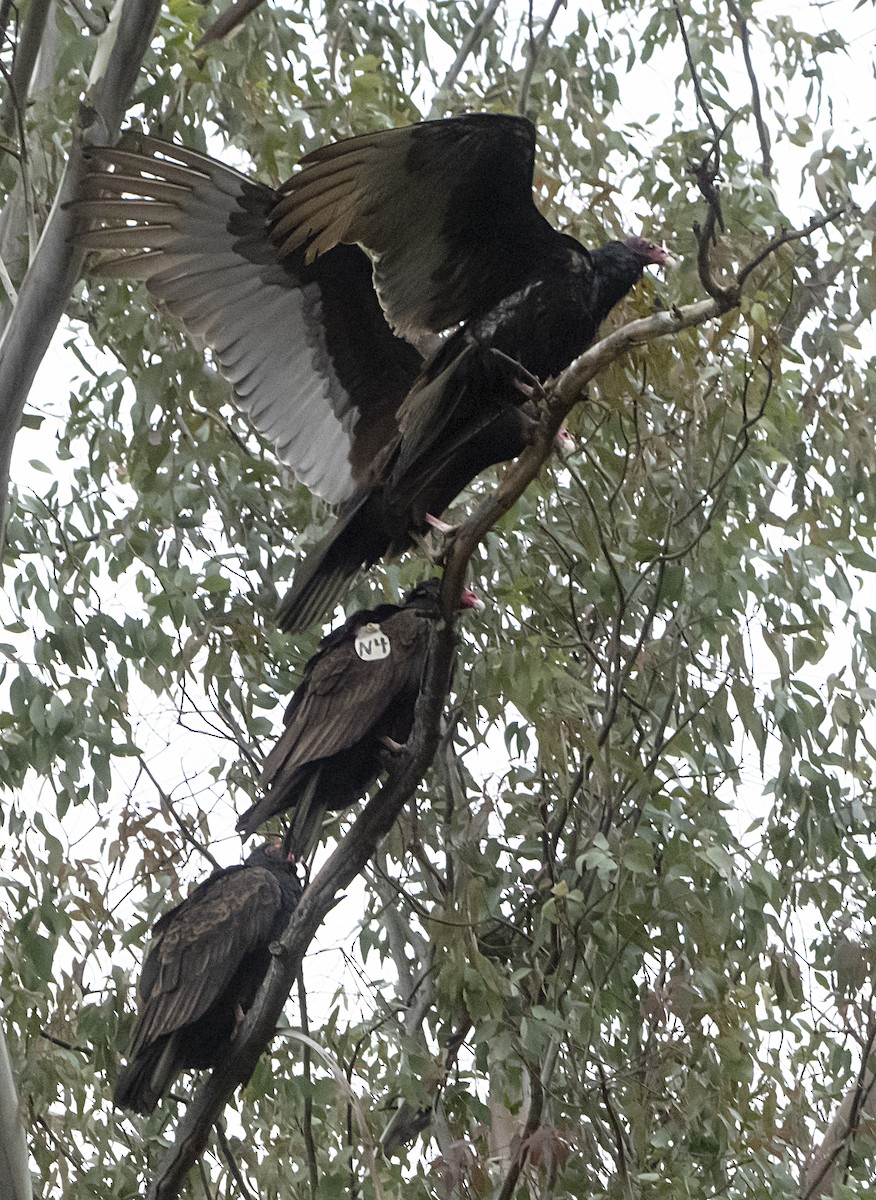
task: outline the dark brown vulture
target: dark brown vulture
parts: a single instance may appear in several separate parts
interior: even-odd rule
[[[278,843],[265,843],[250,854],[244,864],[218,870],[156,923],[139,980],[140,1009],[127,1057],[129,1063],[119,1073],[113,1097],[115,1106],[144,1114],[150,1113],[184,1068],[213,1068],[229,1046],[242,1015],[249,1009],[267,972],[271,958],[269,946],[285,929],[302,892],[293,866]]]
[[[83,245],[115,254],[102,273],[147,279],[149,289],[209,346],[246,412],[304,483],[339,508],[338,524],[301,565],[279,612],[280,627],[297,631],[327,611],[359,568],[407,548],[429,514],[438,515],[482,469],[521,453],[537,416],[525,380],[555,376],[589,345],[602,319],[650,265],[666,262],[666,252],[640,237],[611,243],[592,253],[548,224],[532,201],[535,129],[525,118],[502,115],[471,115],[374,133],[329,145],[304,157],[301,170],[277,191],[191,151],[149,138],[128,137],[117,149],[95,149],[77,211],[102,226],[82,235]]]
[[[246,838],[273,815],[294,807],[295,811],[285,846],[296,859],[305,858],[316,841],[325,812],[344,809],[362,798],[383,768],[386,748],[406,741],[410,734],[439,599],[439,580],[424,581],[409,593],[403,605],[386,604],[358,612],[324,638],[319,649],[305,666],[303,679],[285,711],[285,730],[267,758],[261,779],[266,794],[239,818],[237,828]],[[462,608],[484,606],[468,589],[461,596]]]

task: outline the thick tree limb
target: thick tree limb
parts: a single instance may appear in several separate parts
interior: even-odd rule
[[[0,1027],[0,1195],[11,1200],[32,1200],[33,1193],[28,1160],[28,1152],[24,1129],[19,1112],[18,1094],[3,1031]]]
[[[211,1130],[236,1087],[248,1081],[260,1055],[270,1041],[309,944],[336,901],[337,895],[364,867],[421,780],[440,743],[440,720],[449,686],[455,646],[453,620],[470,559],[480,541],[534,479],[552,449],[554,436],[566,415],[579,400],[588,381],[634,346],[701,324],[731,309],[741,295],[740,281],[726,302],[710,299],[641,319],[614,331],[579,357],[544,394],[542,417],[531,443],[507,471],[499,487],[458,530],[448,549],[441,594],[444,623],[437,629],[410,739],[393,764],[388,781],[365,809],[305,892],[277,947],[270,971],[230,1053],[199,1088],[176,1130],[175,1141],[148,1188],[147,1200],[171,1200],[178,1195],[188,1173],[202,1154]],[[782,245],[793,235],[783,235],[774,242]]]
[[[456,640],[452,623],[437,628],[410,739],[393,764],[388,781],[364,809],[356,822],[304,893],[286,931],[274,948],[275,954],[269,973],[231,1051],[199,1088],[176,1129],[175,1141],[148,1188],[147,1200],[171,1200],[178,1195],[189,1171],[202,1154],[211,1130],[236,1087],[247,1082],[263,1050],[273,1036],[279,1018],[311,940],[336,901],[339,892],[359,874],[416,789],[440,742],[440,719],[449,685]]]
[[[75,217],[63,205],[74,197],[84,172],[83,145],[108,143],[116,137],[160,8],[160,0],[117,0],[110,23],[99,41],[89,83],[74,130],[68,163],[35,255],[20,288],[18,301],[0,341],[0,547],[2,543],[13,444],[33,379],[49,345],[71,291],[81,271],[84,252],[74,244]]]

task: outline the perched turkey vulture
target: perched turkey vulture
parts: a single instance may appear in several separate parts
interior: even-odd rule
[[[640,237],[612,243],[592,253],[548,224],[532,202],[535,130],[523,117],[471,114],[372,134],[325,146],[302,159],[302,170],[276,191],[194,152],[157,140],[129,135],[119,148],[91,150],[92,168],[75,208],[83,217],[102,223],[81,237],[85,246],[116,253],[102,273],[147,279],[148,288],[209,346],[245,410],[303,482],[340,509],[338,525],[301,565],[279,612],[281,627],[300,630],[327,610],[359,568],[407,548],[428,514],[439,514],[483,468],[521,453],[538,412],[525,393],[525,379],[554,376],[588,346],[604,316],[638,279],[646,265],[666,262],[666,252]]]
[[[242,1016],[251,1005],[270,965],[269,945],[283,933],[302,892],[292,863],[286,858],[279,843],[268,842],[253,851],[243,864],[218,870],[157,922],[142,970],[139,988],[141,1005],[127,1057],[128,1063],[118,1076],[113,1098],[115,1106],[144,1114],[151,1112],[184,1068],[213,1068],[227,1049]]]
[[[285,845],[295,858],[304,858],[316,841],[325,811],[345,809],[362,797],[381,772],[386,746],[405,742],[410,734],[439,598],[440,581],[433,579],[414,587],[401,606],[389,603],[355,613],[342,626],[328,634],[305,667],[303,680],[293,695],[285,715],[285,730],[266,760],[261,781],[266,794],[238,820],[237,828],[246,838],[270,817],[293,807],[295,811]],[[467,588],[461,598],[461,608],[484,607]]]
[[[521,452],[533,414],[520,399],[527,376],[543,380],[559,373],[591,343],[602,320],[640,277],[646,265],[666,263],[666,251],[640,237],[588,251],[573,238],[554,229],[539,213],[531,196],[536,134],[531,123],[520,117],[476,114],[379,132],[328,145],[302,158],[302,169],[282,186],[283,197],[272,212],[273,233],[282,254],[306,249],[306,262],[342,243],[360,243],[372,256],[377,296],[394,331],[412,340],[457,326],[430,357],[398,412],[399,433],[366,486],[342,506],[338,524],[299,568],[278,615],[281,628],[300,629],[324,612],[359,568],[409,546],[411,530],[421,528],[427,512],[439,512],[483,467]]]

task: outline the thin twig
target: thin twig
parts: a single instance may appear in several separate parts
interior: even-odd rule
[[[769,136],[762,110],[759,87],[751,56],[749,33],[747,23],[735,0],[727,0],[728,7],[739,28],[744,60],[751,87],[752,97],[752,111],[755,121],[760,145],[763,175],[766,179],[770,179],[772,174],[772,162]]]
[[[313,1107],[311,1089],[312,1084],[311,1055],[309,1046],[305,1041],[302,1056],[302,1071],[306,1089],[302,1118],[302,1132],[304,1140],[308,1169],[310,1192],[312,1200],[316,1200],[319,1181],[315,1144],[313,1139],[312,1116]],[[297,976],[297,984],[299,1007],[299,1018],[302,1030],[306,1035],[310,1035],[306,991],[302,965]]]
[[[785,245],[798,241],[807,237],[831,223],[850,211],[849,206],[845,205],[836,208],[827,213],[814,219],[806,226],[799,230],[783,230],[781,234],[777,235],[747,264],[740,271],[737,276],[736,289],[740,290],[753,271],[780,248]]]
[[[676,15],[684,47],[686,59],[692,80],[698,105],[712,130],[716,143],[720,143],[721,131],[714,119],[702,89],[696,62],[692,52],[680,7],[677,0],[674,0],[673,5]]]
[[[227,1137],[224,1119],[220,1119],[215,1124],[214,1128],[220,1150],[226,1162],[228,1169],[245,1200],[259,1200],[248,1186],[242,1174]]]
[[[214,870],[219,870],[221,865],[208,848],[198,841],[190,831],[182,818],[178,813],[170,796],[162,787],[142,756],[139,761],[141,770],[153,784],[159,796],[162,806],[177,826],[185,842],[205,857],[211,864]]]
[[[437,116],[443,111],[446,98],[452,91],[467,59],[475,51],[485,34],[490,22],[503,0],[490,0],[477,16],[468,32],[462,40],[456,58],[444,78],[436,93],[430,112],[431,117]]]
[[[543,49],[546,44],[552,26],[559,12],[566,5],[566,0],[555,0],[553,5],[537,37],[534,33],[533,0],[529,2],[528,27],[529,34],[527,60],[525,65],[517,108],[518,113],[525,116],[528,105],[529,93],[534,72]]]

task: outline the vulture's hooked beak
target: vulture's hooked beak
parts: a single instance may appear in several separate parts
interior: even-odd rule
[[[626,245],[637,253],[646,265],[653,265],[669,269],[679,266],[679,260],[674,257],[669,250],[645,237],[631,237],[626,239]]]
[[[460,605],[461,609],[473,609],[478,612],[484,611],[486,606],[484,601],[469,587],[465,587],[462,592],[461,596]]]
[[[572,454],[576,448],[576,442],[565,426],[561,426],[554,438],[554,445],[561,457],[565,458]]]

